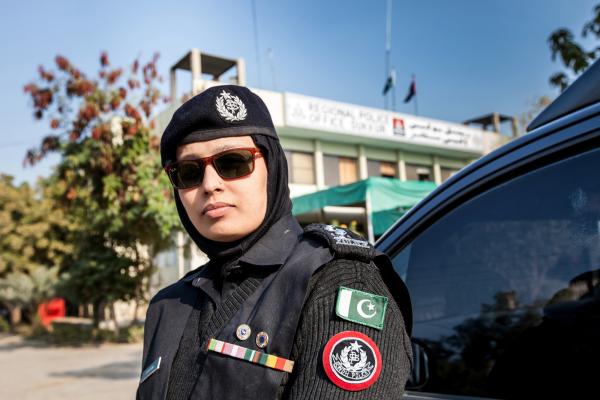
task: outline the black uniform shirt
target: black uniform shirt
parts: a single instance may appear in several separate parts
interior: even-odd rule
[[[412,359],[410,342],[399,307],[394,301],[390,301],[385,316],[385,327],[381,330],[341,319],[334,314],[338,287],[343,286],[387,297],[391,300],[392,296],[376,264],[353,260],[335,258],[314,274],[310,281],[293,344],[291,359],[295,362],[293,373],[284,375],[278,395],[281,399],[345,399],[400,398],[410,371]],[[169,375],[167,399],[189,399],[192,394],[206,358],[206,342],[217,333],[265,278],[280,267],[294,250],[302,231],[293,217],[289,216],[280,220],[236,262],[225,266],[210,263],[185,277],[184,282],[199,289],[191,312],[185,325]],[[337,333],[350,330],[360,332],[370,337],[378,345],[382,358],[382,371],[377,381],[370,387],[361,391],[347,391],[333,384],[325,374],[321,359],[323,348],[329,339]]]

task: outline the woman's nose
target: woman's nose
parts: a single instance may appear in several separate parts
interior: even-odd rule
[[[223,190],[223,180],[218,174],[213,166],[210,164],[206,166],[202,183],[202,187],[205,193],[211,193],[215,191]]]

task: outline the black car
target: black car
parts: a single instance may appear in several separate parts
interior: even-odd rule
[[[531,123],[527,134],[487,155],[451,178],[410,211],[378,240],[376,247],[391,256],[397,273],[405,280],[411,294],[414,317],[413,339],[414,361],[413,375],[407,386],[406,398],[600,398],[600,324],[600,63],[596,63]]]

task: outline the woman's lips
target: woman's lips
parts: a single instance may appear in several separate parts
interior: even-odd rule
[[[202,210],[202,214],[207,216],[211,218],[217,218],[222,216],[226,214],[233,206],[229,204],[225,203],[218,202],[209,204]]]

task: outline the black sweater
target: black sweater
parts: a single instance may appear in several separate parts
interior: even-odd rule
[[[334,314],[338,287],[343,286],[392,298],[388,288],[384,282],[376,265],[352,260],[336,259],[324,266],[311,278],[307,300],[304,306],[294,342],[291,359],[295,361],[294,371],[284,377],[278,395],[282,399],[394,399],[401,398],[410,372],[412,359],[410,340],[406,332],[403,317],[396,303],[390,300],[386,313],[384,329],[380,330],[341,319]],[[206,355],[206,343],[223,325],[231,310],[222,310],[199,289],[198,295],[192,312],[188,320],[173,363],[169,380],[167,400],[189,399],[203,366]],[[344,390],[333,384],[324,373],[321,358],[323,347],[332,336],[347,329],[364,333],[376,343],[380,350],[382,358],[382,371],[377,381],[370,387],[362,391],[353,392]],[[243,268],[235,268],[220,276],[222,299],[235,295],[240,300],[250,295],[264,276],[248,275]],[[228,302],[223,300],[221,308],[227,307]]]

